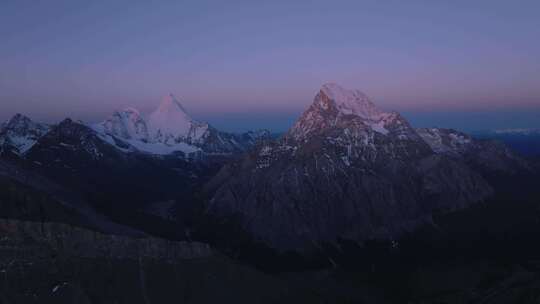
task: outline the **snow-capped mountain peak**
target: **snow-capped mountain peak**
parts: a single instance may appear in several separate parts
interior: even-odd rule
[[[184,108],[174,95],[170,94],[162,98],[160,105],[154,112],[150,114],[148,121],[148,125],[151,136],[159,141],[166,142],[173,142],[179,139],[188,137],[193,126],[196,122],[189,116]]]
[[[7,149],[19,154],[23,154],[31,148],[41,136],[48,132],[49,128],[47,125],[34,122],[29,118],[21,114],[16,114],[9,120],[3,124],[0,130],[0,144],[2,151]]]
[[[342,87],[335,83],[326,83],[321,87],[319,100],[320,104],[324,106],[333,103],[340,113],[348,115],[351,114],[359,116],[368,119],[378,119],[382,113],[370,100],[368,96],[359,90],[349,90]]]
[[[188,116],[186,111],[185,109],[175,96],[171,93],[169,93],[169,94],[162,97],[161,100],[160,104],[156,111],[156,112],[165,113],[172,113],[180,111],[181,112]]]
[[[158,107],[146,118],[134,108],[126,108],[120,111],[115,111],[107,120],[91,126],[99,135],[101,139],[115,146],[123,151],[132,152],[140,152],[158,155],[167,155],[182,151],[187,157],[191,154],[197,156],[201,152],[225,154],[244,150],[253,145],[260,139],[269,137],[269,134],[231,134],[220,131],[203,122],[199,122],[190,117],[186,110],[174,95],[168,94],[162,98]]]
[[[407,123],[398,113],[392,112],[384,112],[372,103],[367,95],[358,90],[352,90],[346,89],[334,83],[326,83],[321,88],[314,100],[313,104],[309,107],[295,124],[288,132],[288,137],[297,140],[305,140],[313,135],[321,134],[328,130],[332,129],[355,130],[363,134],[372,131],[384,135],[389,134],[391,129],[398,129],[409,128]],[[397,133],[404,133],[400,131]]]
[[[144,141],[148,140],[148,131],[146,123],[137,109],[129,107],[119,111],[116,111],[107,119],[101,125],[105,133],[116,136],[123,139],[135,139]]]

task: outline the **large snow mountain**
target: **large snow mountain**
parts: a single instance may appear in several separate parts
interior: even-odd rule
[[[344,239],[359,241],[374,238],[392,238],[429,220],[433,212],[456,210],[481,201],[492,194],[492,189],[486,180],[460,157],[452,157],[434,149],[399,113],[383,111],[374,105],[367,96],[359,91],[345,89],[335,84],[324,84],[316,95],[313,103],[279,141],[264,143],[240,161],[223,168],[207,187],[212,196],[208,209],[210,213],[220,217],[233,217],[239,219],[244,228],[256,239],[278,249],[307,249]]]
[[[123,149],[126,143],[132,151],[164,155],[179,152],[189,155],[200,154],[230,154],[244,151],[258,140],[269,136],[269,132],[262,132],[250,137],[248,134],[232,134],[220,131],[214,128],[207,123],[200,122],[192,118],[181,104],[173,95],[169,94],[162,99],[158,108],[145,119],[136,109],[130,108],[115,112],[105,121],[92,127],[101,135],[103,139],[115,145],[120,145]]]
[[[378,162],[386,157],[406,159],[412,157],[424,156],[431,153],[431,150],[405,119],[398,112],[386,112],[375,106],[365,94],[357,90],[347,90],[333,83],[323,85],[319,92],[315,97],[313,104],[306,110],[284,137],[285,142],[294,146],[322,145],[334,149],[342,150],[342,161],[348,164],[350,159],[360,158],[367,161]]]
[[[157,109],[150,114],[148,121],[151,136],[155,140],[160,142],[173,144],[182,141],[193,143],[199,143],[208,130],[209,125],[205,123],[200,123],[196,121],[189,116],[184,108],[176,98],[171,94],[163,98],[161,103]]]
[[[295,124],[288,133],[289,136],[297,140],[309,140],[309,137],[314,136],[331,128],[340,129],[346,129],[348,124],[352,124],[350,130],[354,130],[366,133],[372,131],[385,135],[389,133],[392,124],[399,120],[398,124],[402,123],[407,124],[396,112],[385,112],[376,107],[365,94],[357,90],[347,90],[334,83],[329,83],[322,86],[313,103],[310,107]]]

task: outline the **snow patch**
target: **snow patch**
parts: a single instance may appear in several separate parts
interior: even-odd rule
[[[68,285],[68,283],[66,282],[64,282],[60,284],[53,287],[52,292],[52,293],[56,293],[60,288]]]
[[[370,100],[368,96],[359,90],[348,90],[334,83],[327,83],[322,86],[321,92],[329,98],[334,101],[339,111],[345,115],[355,115],[372,120],[379,120],[383,112],[376,107]]]
[[[468,136],[462,133],[452,130],[448,129],[428,128],[421,128],[416,130],[418,134],[431,148],[435,153],[455,153],[460,154],[465,148],[465,147],[472,143],[472,139]]]
[[[101,124],[91,126],[99,135],[101,139],[114,146],[123,152],[139,152],[157,155],[168,155],[177,152],[181,152],[188,154],[201,151],[201,149],[192,145],[190,145],[184,142],[173,143],[169,144],[160,142],[147,142],[135,139],[129,139],[115,138],[115,136],[109,133],[108,135]]]
[[[166,155],[174,153],[179,151],[188,154],[200,151],[200,149],[196,147],[183,142],[168,144],[158,142],[154,143],[147,143],[135,140],[128,140],[127,143],[134,147],[139,151],[159,155]]]
[[[376,132],[380,133],[384,135],[386,135],[390,132],[385,128],[385,123],[382,119],[381,121],[370,124],[369,123],[370,128],[374,130]]]

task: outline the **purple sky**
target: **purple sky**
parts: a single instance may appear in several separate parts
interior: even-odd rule
[[[362,90],[383,108],[401,111],[417,125],[437,125],[468,129],[522,127],[540,127],[540,32],[540,1],[327,1],[234,1],[88,1],[62,0],[46,1],[2,0],[0,6],[0,119],[6,119],[18,111],[38,120],[53,122],[68,116],[89,121],[101,120],[115,109],[130,105],[148,111],[157,106],[160,96],[173,92],[194,116],[230,130],[265,127],[283,131],[309,105],[321,84],[331,81]]]

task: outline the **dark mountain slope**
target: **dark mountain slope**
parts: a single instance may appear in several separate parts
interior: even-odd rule
[[[438,211],[451,211],[467,207],[490,196],[494,191],[480,173],[473,171],[464,159],[436,152],[398,113],[379,110],[362,92],[346,90],[334,84],[324,85],[316,97],[313,104],[284,136],[281,140],[260,145],[242,160],[223,169],[208,185],[208,192],[215,191],[207,209],[215,216],[238,218],[245,230],[259,240],[274,248],[285,249],[297,249],[316,248],[325,243],[333,243],[339,238],[361,241],[373,238],[389,239],[431,220],[431,215]]]

